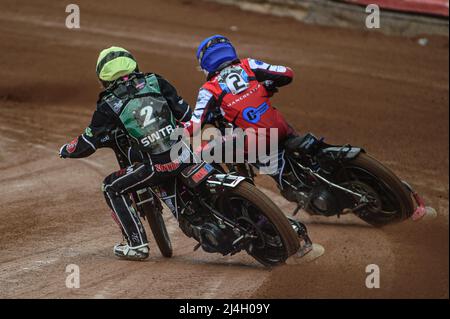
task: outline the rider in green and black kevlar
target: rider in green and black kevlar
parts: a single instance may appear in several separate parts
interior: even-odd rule
[[[170,157],[170,150],[177,140],[172,140],[170,136],[179,123],[187,121],[191,118],[191,110],[189,106],[177,93],[176,89],[166,80],[158,75],[150,73],[146,74],[140,73],[135,59],[127,50],[117,47],[112,47],[101,52],[97,62],[97,75],[105,89],[100,95],[91,123],[84,133],[71,142],[62,146],[60,153],[61,158],[80,158],[91,156],[113,130],[120,129],[127,133],[135,148],[140,154],[140,160],[135,164],[130,163],[128,168],[115,172],[106,177],[102,188],[108,205],[113,211],[113,217],[121,229],[126,242],[114,246],[114,254],[120,258],[140,260],[147,258],[149,254],[148,242],[144,228],[139,217],[131,206],[130,193],[146,186],[157,185],[169,176],[173,176],[179,173],[185,165],[182,158],[172,161]]]

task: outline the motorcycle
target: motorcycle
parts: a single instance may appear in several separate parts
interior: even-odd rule
[[[131,194],[134,207],[143,219],[147,219],[156,242],[163,256],[172,257],[173,249],[162,214],[163,210],[162,201],[166,204],[177,220],[181,229],[185,235],[196,240],[198,244],[194,247],[194,251],[200,248],[209,253],[220,253],[224,255],[233,255],[241,251],[245,251],[264,266],[274,266],[284,263],[288,257],[300,252],[307,253],[312,245],[303,224],[295,221],[290,222],[275,204],[263,193],[256,188],[249,179],[236,175],[225,174],[213,165],[203,162],[189,165],[177,177],[168,179],[163,185],[146,187]],[[113,149],[120,167],[125,168],[133,162],[132,148],[128,137],[118,129],[106,138],[103,146]]]
[[[309,133],[303,136],[295,136],[287,139],[275,155],[281,164],[277,169],[277,174],[273,175],[282,196],[289,201],[298,204],[293,213],[294,217],[301,209],[312,215],[331,216],[340,216],[346,214],[354,214],[366,222],[377,227],[404,220],[412,216],[416,220],[425,214],[424,200],[406,182],[402,181],[388,168],[371,156],[362,148],[349,145],[332,145],[325,143],[324,139],[319,139]],[[226,170],[228,174],[236,173],[252,180],[256,177],[255,169],[261,168],[262,164],[245,162],[240,164],[227,164]],[[208,120],[225,135],[226,129],[233,129],[234,125],[228,122],[219,111]],[[413,198],[416,202],[417,208],[415,209]]]

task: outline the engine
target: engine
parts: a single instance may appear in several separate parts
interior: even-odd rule
[[[179,217],[179,225],[181,229],[187,236],[195,239],[200,243],[203,250],[210,253],[219,253],[226,255],[234,251],[234,247],[232,245],[235,236],[233,232],[224,225],[219,225],[216,221],[212,219],[211,214],[203,216],[201,214],[201,209],[195,209],[191,206],[184,209],[182,213]]]
[[[335,215],[339,213],[339,204],[338,200],[335,195],[331,192],[324,186],[314,189],[311,195],[310,206],[313,210],[313,211],[325,216],[331,216]]]

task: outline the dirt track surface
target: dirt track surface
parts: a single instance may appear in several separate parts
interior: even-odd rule
[[[77,1],[81,8],[81,30],[65,29],[65,2],[3,0],[0,6],[0,112],[0,297],[128,298],[239,297],[305,298],[340,297],[431,297],[448,298],[448,92],[448,38],[432,37],[427,47],[420,47],[414,39],[389,37],[378,34],[304,25],[291,20],[241,12],[233,8],[197,1],[133,1],[133,7],[122,1]],[[243,254],[228,258],[192,250],[194,242],[182,235],[173,219],[167,219],[176,255],[170,260],[162,258],[152,240],[152,257],[146,262],[117,261],[112,254],[112,245],[121,238],[101,195],[100,186],[104,176],[117,169],[111,151],[101,150],[86,160],[60,160],[57,155],[59,147],[80,133],[89,123],[98,92],[94,69],[98,51],[113,44],[124,46],[133,52],[140,61],[141,69],[162,74],[174,83],[185,98],[193,104],[204,76],[196,71],[195,48],[202,38],[216,32],[230,36],[243,56],[250,56],[292,66],[297,74],[296,81],[275,98],[275,102],[297,129],[327,137],[328,141],[363,146],[413,185],[438,212],[438,219],[416,223],[409,221],[382,229],[373,229],[352,218],[335,219],[299,217],[307,223],[313,239],[325,247],[325,255],[309,264],[284,266],[273,270],[265,270]],[[381,289],[370,290],[365,287],[365,266],[374,263],[381,267]],[[81,270],[81,289],[66,289],[67,264],[78,264]],[[275,196],[287,214],[292,207]],[[266,181],[261,182],[269,188],[276,189]],[[240,32],[229,31],[235,25]]]

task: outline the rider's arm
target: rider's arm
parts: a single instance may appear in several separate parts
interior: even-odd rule
[[[196,134],[206,123],[209,115],[214,108],[215,103],[216,105],[216,100],[213,94],[208,90],[201,88],[199,92],[195,108],[190,121],[184,123],[185,129],[192,135]]]
[[[97,108],[92,117],[91,123],[82,134],[73,140],[73,141],[62,146],[60,150],[60,156],[64,158],[80,158],[87,157],[94,153],[101,144],[112,128],[115,124],[111,122],[111,117],[99,108]]]
[[[190,120],[192,113],[191,109],[189,105],[183,98],[178,95],[177,91],[174,86],[173,86],[166,80],[160,76],[156,75],[161,92],[166,100],[167,100],[170,107],[175,117],[178,122],[185,122]]]
[[[288,67],[276,65],[272,65],[261,61],[249,58],[248,61],[250,67],[255,74],[257,81],[262,82],[271,81],[273,86],[278,87],[284,86],[291,83],[294,77],[294,71]]]

